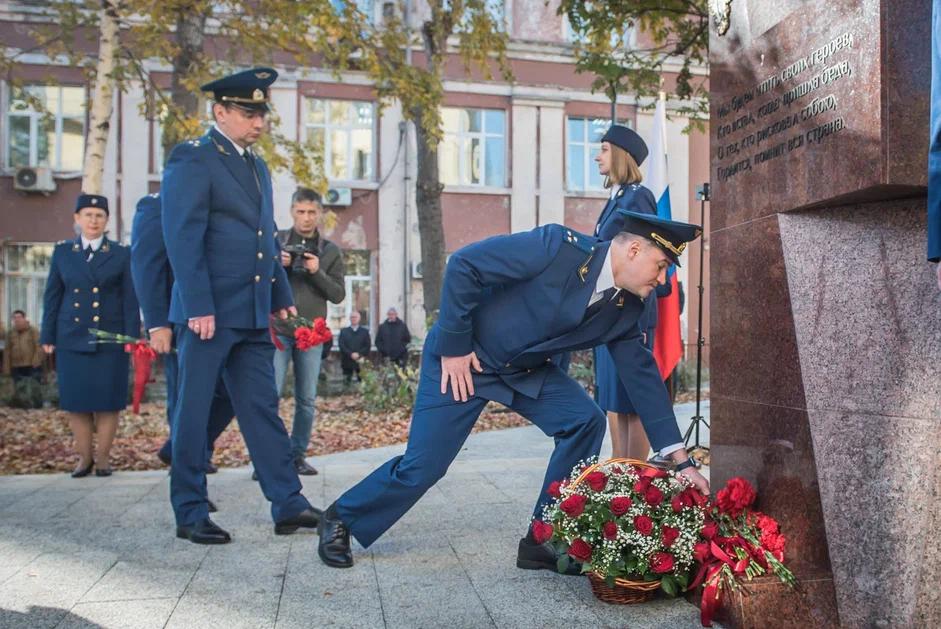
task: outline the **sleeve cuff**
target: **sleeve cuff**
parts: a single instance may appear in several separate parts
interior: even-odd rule
[[[439,327],[433,350],[436,355],[443,356],[465,356],[473,351],[472,332],[451,332]]]
[[[685,447],[685,445],[683,442],[679,442],[666,446],[660,450],[660,455],[665,458],[674,452]]]

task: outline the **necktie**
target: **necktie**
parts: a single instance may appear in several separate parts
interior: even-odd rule
[[[94,250],[90,245],[86,247],[84,251],[86,259],[86,263],[92,259],[94,252]]]
[[[257,187],[260,192],[260,183],[257,171],[255,162],[253,156],[247,148],[243,153],[243,157],[248,165],[249,168],[254,178]]]
[[[611,299],[617,291],[616,287],[611,287],[603,292],[601,298],[587,308],[583,320],[586,321],[597,314]]]

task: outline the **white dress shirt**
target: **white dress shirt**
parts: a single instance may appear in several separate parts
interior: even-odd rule
[[[92,250],[92,254],[86,260],[90,260],[94,257],[94,253],[98,251],[102,244],[104,237],[103,235],[96,238],[92,240],[88,240],[83,234],[81,237],[81,242],[83,253],[90,246]]]

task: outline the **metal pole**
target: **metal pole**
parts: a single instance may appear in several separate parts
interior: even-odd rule
[[[695,414],[684,438],[684,442],[687,446],[690,437],[694,432],[694,446],[689,450],[709,450],[700,444],[700,423],[704,423],[708,426],[701,414],[702,361],[702,353],[705,341],[702,330],[704,287],[704,265],[705,233],[700,243],[698,296],[699,294],[698,312],[696,386],[696,401]],[[705,204],[709,199],[710,192],[708,183],[704,183],[699,190],[699,196],[701,203],[701,212],[700,219],[705,230]]]

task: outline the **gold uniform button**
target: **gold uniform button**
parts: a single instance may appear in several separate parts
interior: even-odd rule
[[[263,231],[259,229],[257,233],[259,237],[263,236]]]
[[[75,292],[76,294],[80,292],[80,289],[79,288],[75,288],[74,290],[74,294]]]
[[[259,276],[261,275],[256,275],[255,277],[254,275],[254,280],[256,283],[260,282],[261,277]]]
[[[99,292],[99,288],[97,287],[93,287],[92,291],[93,293],[97,293]]]
[[[505,367],[509,368],[510,366],[511,368],[511,364],[510,363],[506,363]]]
[[[98,322],[99,321],[99,317],[100,316],[96,315],[92,317],[92,319],[94,322]]]
[[[77,317],[75,317],[74,320],[77,323],[81,320]]]
[[[276,282],[276,278],[272,277],[271,280],[272,283],[275,283]]]
[[[263,254],[262,252],[258,252],[257,254],[257,258],[260,260],[263,259]]]
[[[77,302],[76,302],[73,304],[75,308],[79,308],[80,306],[81,305]]]
[[[92,307],[94,308],[98,308],[99,306],[99,302],[95,301],[97,302],[93,302]]]

